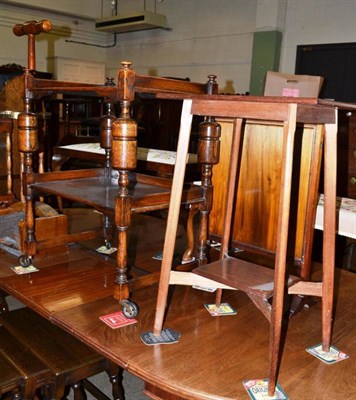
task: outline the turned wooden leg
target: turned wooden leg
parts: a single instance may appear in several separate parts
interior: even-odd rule
[[[113,236],[113,227],[110,219],[108,216],[104,215],[103,218],[103,229],[105,244],[107,248],[111,248]]]
[[[130,206],[129,199],[125,196],[117,196],[116,200],[115,217],[117,232],[118,249],[117,252],[117,265],[116,284],[115,290],[114,297],[120,301],[128,299],[129,295],[127,272],[127,245],[128,229],[131,221]]]
[[[34,256],[37,252],[37,245],[35,235],[35,208],[34,201],[31,195],[25,195],[25,216],[26,236],[24,242],[24,248],[23,250],[24,254],[30,258]]]
[[[8,305],[6,299],[6,293],[2,291],[0,291],[0,314],[4,313],[5,312],[9,311]]]
[[[19,398],[22,398],[24,400],[33,400],[34,397],[36,393],[36,387],[37,379],[35,378],[28,377],[27,381],[22,394],[22,397]]]
[[[186,239],[187,241],[186,248],[182,256],[182,264],[188,263],[194,260],[195,243],[194,226],[194,218],[199,209],[196,208],[190,205],[189,209],[182,208],[181,213],[181,218],[183,219],[186,232]]]
[[[107,373],[108,373],[109,379],[112,385],[112,391],[113,399],[116,400],[125,400],[123,384],[122,385],[123,377],[123,369],[116,364],[113,363],[109,361],[109,365]]]
[[[12,166],[12,147],[11,136],[12,128],[11,131],[7,131],[6,134],[6,164],[7,184],[7,194],[12,194]]]
[[[206,248],[208,236],[208,232],[209,216],[212,206],[213,187],[212,184],[212,167],[219,162],[220,148],[221,126],[211,117],[207,117],[207,119],[199,125],[198,157],[198,161],[201,165],[202,170],[201,184],[205,192],[205,200],[204,204],[200,205],[200,222],[198,244],[198,259],[201,264],[206,264]],[[208,77],[211,85],[213,83],[216,77],[212,75]]]
[[[52,390],[51,385],[44,385],[39,389],[40,395],[39,397],[44,399],[47,400],[51,400],[52,398]]]
[[[118,227],[118,240],[117,263],[117,269],[115,290],[114,295],[115,299],[120,301],[125,300],[129,298],[129,291],[127,275],[126,276],[127,268],[127,229],[122,229]]]
[[[118,72],[118,82],[124,83],[119,90],[119,94],[121,110],[120,117],[114,120],[111,125],[111,121],[107,120],[108,127],[112,133],[111,154],[112,167],[119,171],[118,188],[118,192],[115,205],[115,220],[118,232],[117,273],[114,297],[120,301],[127,299],[129,295],[128,285],[126,272],[127,268],[127,231],[130,224],[131,216],[131,206],[129,196],[129,171],[136,169],[137,137],[137,123],[130,116],[130,107],[131,103],[134,99],[134,91],[135,73],[131,70],[129,62],[124,62]]]
[[[20,390],[18,388],[14,389],[11,393],[11,398],[14,400],[22,400],[21,393],[20,395]]]
[[[205,210],[201,210],[200,213],[199,231],[198,240],[198,250],[197,248],[198,258],[199,264],[202,265],[206,264],[207,260],[206,250],[208,235],[208,223],[209,211]]]
[[[294,139],[296,124],[296,115],[297,109],[296,105],[291,105],[290,110],[289,121],[284,123],[283,134],[283,151],[282,156],[284,161],[282,166],[281,181],[281,189],[279,201],[280,206],[278,220],[276,247],[276,256],[274,270],[274,290],[272,306],[270,333],[269,362],[269,379],[268,392],[271,397],[274,394],[277,382],[278,369],[279,365],[281,337],[282,331],[283,313],[284,299],[286,287],[286,265],[288,238],[289,224],[290,206],[293,160]]]
[[[72,385],[72,386],[74,393],[74,400],[86,400],[87,398],[86,393],[84,389],[82,381],[80,381],[76,383]]]
[[[22,155],[22,159],[23,164],[21,169],[22,171],[22,190],[25,202],[25,215],[26,237],[24,241],[25,245],[24,252],[26,256],[31,257],[36,254],[37,250],[35,235],[35,216],[33,200],[29,183],[33,181],[33,155],[39,150],[38,137],[38,124],[36,115],[30,112],[30,100],[25,98],[25,105],[26,111],[18,115],[18,149]]]

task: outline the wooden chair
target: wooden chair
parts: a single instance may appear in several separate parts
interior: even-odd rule
[[[0,331],[0,356],[3,356],[22,371],[21,380],[21,390],[24,394],[24,398],[31,399],[36,388],[42,386],[46,398],[61,399],[66,395],[69,386],[74,389],[74,400],[86,399],[84,388],[100,400],[109,400],[106,396],[85,378],[106,371],[112,386],[113,399],[124,400],[123,390],[121,386],[122,369],[109,361],[81,342],[37,314],[28,308],[22,308],[17,310],[0,313],[0,321],[3,326]],[[9,377],[13,373],[9,367]],[[1,374],[0,383],[2,378]]]
[[[270,332],[269,394],[273,395],[275,390],[280,352],[283,311],[286,290],[290,294],[318,296],[322,298],[322,345],[324,352],[330,349],[333,299],[334,262],[335,248],[336,190],[336,148],[337,116],[335,107],[322,106],[314,99],[265,98],[230,96],[213,96],[209,99],[203,96],[192,96],[183,107],[182,122],[177,160],[185,160],[192,115],[212,115],[216,117],[233,119],[233,136],[225,207],[224,226],[219,260],[196,268],[192,273],[186,273],[171,271],[171,267],[178,214],[176,204],[179,204],[182,188],[184,172],[184,162],[177,163],[173,180],[164,248],[159,288],[153,334],[160,335],[162,329],[169,285],[174,284],[198,285],[208,287],[217,288],[216,305],[220,306],[222,289],[239,290],[245,292],[268,319],[271,325]],[[260,124],[276,124],[282,126],[282,157],[279,165],[281,172],[280,185],[272,191],[271,195],[278,193],[276,200],[279,205],[276,217],[277,235],[274,264],[274,271],[259,264],[242,260],[229,255],[229,247],[231,238],[233,209],[240,159],[245,140],[243,129],[247,120]],[[324,167],[325,178],[324,187],[326,202],[324,210],[323,276],[321,282],[302,281],[297,277],[291,275],[287,269],[287,251],[288,235],[292,234],[289,225],[291,202],[291,188],[294,159],[296,122],[307,125],[311,124],[325,134]],[[308,183],[308,205],[314,209],[315,218],[316,200],[312,198],[316,190],[311,190],[317,183],[318,179],[311,179]],[[275,140],[274,135],[270,135],[269,140]],[[317,145],[314,150],[317,155],[319,150]],[[273,297],[272,303],[268,301]]]
[[[164,178],[133,173],[136,166],[137,132],[137,123],[129,117],[135,93],[146,93],[153,96],[161,92],[188,94],[215,93],[217,88],[214,75],[210,75],[207,84],[138,75],[131,69],[129,62],[124,62],[118,72],[118,86],[93,85],[35,79],[27,69],[23,75],[26,89],[25,104],[25,111],[18,116],[19,151],[24,155],[24,193],[26,201],[26,237],[24,241],[24,252],[30,260],[35,256],[40,246],[51,246],[61,243],[89,239],[94,236],[90,233],[57,236],[57,239],[46,243],[37,241],[35,235],[35,218],[33,208],[34,198],[48,194],[83,203],[101,212],[116,223],[118,248],[117,255],[117,276],[114,296],[120,301],[127,316],[137,315],[137,306],[128,301],[130,290],[157,282],[159,274],[153,274],[130,280],[127,276],[127,236],[132,214],[168,208],[172,181]],[[33,159],[39,146],[37,134],[37,118],[31,111],[31,99],[55,93],[69,93],[85,94],[103,97],[108,105],[107,114],[102,117],[100,143],[106,154],[105,168],[35,174],[32,168]],[[200,245],[199,258],[205,258],[204,249],[206,241],[208,215],[211,203],[211,169],[218,159],[218,152],[215,145],[208,145],[212,132],[203,131],[201,140],[202,148],[199,152],[199,161],[202,165],[202,185],[186,184],[181,204],[188,208],[200,210],[202,225],[199,241]],[[14,28],[15,35],[29,35],[29,48],[33,47],[33,31],[38,32],[45,23],[30,22]],[[110,104],[119,101],[122,112],[117,119],[113,114]],[[190,234],[188,241],[190,246],[185,256],[191,257],[193,246]],[[192,231],[191,217],[188,228]],[[28,65],[34,64],[32,59]]]
[[[17,255],[23,264],[28,265],[27,257],[23,255],[24,230],[23,216],[26,206],[22,188],[23,184],[22,180],[24,167],[23,153],[18,153],[17,138],[17,126],[16,121],[20,113],[24,110],[23,95],[25,85],[23,77],[23,67],[19,66],[14,71],[17,76],[7,82],[0,94],[0,111],[0,126],[0,139],[5,139],[5,145],[6,187],[1,187],[0,204],[0,217],[3,223],[6,218],[10,218],[13,225],[13,234],[11,238],[16,237],[16,241],[11,240],[10,246],[6,239],[2,242],[2,231],[0,237],[0,244],[3,249]],[[43,202],[41,198],[34,206],[34,214],[38,217],[37,236],[39,240],[51,240],[54,236],[67,234],[67,220],[65,215],[60,215],[51,207]],[[42,23],[32,27],[29,38],[29,45],[28,64],[32,74],[36,76],[50,78],[52,74],[46,73],[38,73],[35,69],[34,36],[43,31],[49,31],[50,24]],[[36,159],[31,167],[39,173],[44,173],[45,166],[43,141],[41,136]],[[41,127],[37,127],[38,131],[44,132],[45,119],[41,112]],[[58,246],[55,251],[61,252],[65,251],[64,246]],[[18,215],[18,219],[15,223],[10,215]],[[17,176],[22,181],[18,184]]]
[[[22,221],[24,217],[25,209],[25,200],[22,191],[22,186],[17,180],[18,175],[22,180],[23,158],[17,151],[17,142],[16,138],[17,128],[16,120],[20,112],[18,111],[4,111],[0,113],[0,126],[1,156],[4,162],[1,166],[0,211],[1,224],[0,227],[0,248],[22,257],[23,228],[16,226],[19,224],[23,227]],[[67,233],[67,223],[65,215],[59,215],[53,208],[41,201],[35,203],[35,213],[38,218],[37,233],[39,240],[50,237],[54,235]],[[17,77],[5,86],[9,96],[13,93],[22,93],[25,84]],[[41,149],[39,152],[36,165],[32,167],[40,173],[44,172],[44,155]],[[14,108],[22,107],[17,104]],[[54,233],[54,228],[58,231]]]
[[[19,114],[23,109],[23,99],[22,95],[24,88],[24,82],[20,75],[15,78],[9,80],[0,93],[0,139],[4,144],[1,153],[1,157],[4,157],[4,162],[0,169],[1,179],[1,192],[0,201],[1,207],[5,207],[7,203],[10,205],[16,200],[25,201],[21,189],[21,175],[23,167],[23,160],[17,150],[17,125],[16,121]],[[44,148],[42,144],[34,167],[40,172],[45,171]],[[38,113],[42,132],[44,137],[45,125],[45,118],[43,112]],[[6,186],[3,185],[2,179],[6,180]],[[36,112],[38,107],[36,103]]]

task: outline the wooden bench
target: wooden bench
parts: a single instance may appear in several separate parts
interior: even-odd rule
[[[98,399],[107,400],[109,399],[85,378],[106,371],[113,386],[113,399],[120,400],[124,399],[119,376],[122,372],[121,369],[75,338],[54,325],[28,308],[22,308],[14,311],[5,312],[0,315],[0,321],[6,332],[0,332],[0,356],[6,351],[6,357],[12,364],[26,367],[25,374],[20,377],[31,377],[27,391],[32,393],[37,386],[50,385],[45,388],[52,399],[62,399],[66,394],[69,387],[73,387],[75,400],[86,399],[84,387]],[[7,373],[10,378],[14,374],[11,370]],[[15,337],[17,342],[17,348],[13,343]],[[12,391],[17,388],[7,385]],[[6,336],[11,341],[5,341]],[[13,347],[18,350],[12,351]]]
[[[37,358],[28,348],[24,348],[18,340],[3,327],[0,327],[0,395],[17,399],[21,398],[25,400],[31,400],[35,395],[37,390],[45,385],[50,384],[51,380],[51,372],[49,368]]]

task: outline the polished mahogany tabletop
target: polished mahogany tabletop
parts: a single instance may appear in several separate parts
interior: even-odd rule
[[[148,346],[141,341],[140,333],[152,330],[156,303],[157,284],[134,292],[130,298],[140,307],[137,323],[117,329],[110,328],[100,320],[100,316],[121,310],[121,306],[112,297],[115,274],[115,264],[113,259],[103,257],[90,250],[72,245],[68,254],[35,260],[40,271],[29,275],[16,276],[9,266],[16,264],[16,257],[0,253],[0,289],[4,290],[132,373],[145,381],[147,394],[156,399],[174,400],[187,399],[248,399],[242,381],[267,377],[269,332],[269,323],[243,292],[226,291],[223,298],[238,310],[236,315],[212,318],[203,305],[214,302],[214,294],[183,286],[172,286],[165,326],[182,333],[179,342],[170,345]],[[318,344],[321,339],[321,316],[319,299],[311,308],[304,308],[300,313],[289,320],[278,380],[290,399],[351,400],[356,392],[356,363],[352,362],[355,356],[356,320],[356,300],[354,294],[356,276],[349,272],[336,269],[336,310],[334,322],[333,345],[350,355],[350,359],[331,365],[326,365],[306,352],[307,347]],[[159,269],[160,262],[152,259],[152,255],[160,246],[160,237],[150,246],[141,237],[147,237],[151,224],[144,218],[142,225],[138,224],[138,232],[131,245],[136,249],[142,246],[146,249],[133,260],[137,266],[136,273],[141,273],[144,268],[151,270]]]

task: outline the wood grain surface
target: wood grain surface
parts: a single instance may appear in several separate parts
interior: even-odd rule
[[[246,379],[263,378],[267,377],[269,328],[268,321],[243,292],[235,291],[225,291],[222,299],[237,309],[237,316],[211,317],[204,307],[204,303],[214,303],[215,295],[188,287],[176,286],[171,288],[168,310],[164,326],[180,332],[181,337],[178,343],[153,347],[144,345],[139,336],[142,332],[151,331],[153,327],[157,289],[156,284],[133,292],[131,299],[138,304],[140,310],[136,324],[114,330],[99,320],[99,316],[120,310],[121,306],[112,297],[111,279],[114,279],[114,265],[110,259],[104,261],[87,250],[73,246],[67,255],[47,257],[38,261],[39,272],[30,275],[16,276],[9,267],[16,261],[12,256],[0,254],[0,287],[110,359],[147,382],[146,393],[153,398],[169,400],[192,399],[238,399],[249,398],[241,382]],[[356,276],[346,271],[336,269],[336,307],[333,331],[333,345],[350,355],[349,359],[333,365],[325,365],[305,351],[307,347],[321,343],[321,306],[319,298],[311,308],[305,308],[289,321],[285,337],[279,376],[279,382],[290,399],[338,400],[353,399],[356,391],[356,365],[352,361],[355,356],[356,318],[356,303],[354,293]],[[130,253],[138,272],[145,269],[153,272],[159,270],[160,262],[151,258],[160,248],[165,221],[147,216],[140,216],[135,225],[137,230],[131,241]]]

